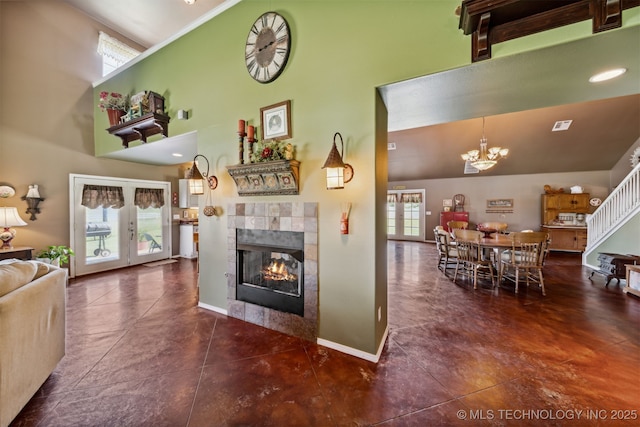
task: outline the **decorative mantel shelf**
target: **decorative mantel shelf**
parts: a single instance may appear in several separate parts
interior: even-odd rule
[[[227,167],[229,173],[236,183],[239,196],[278,195],[297,195],[299,192],[299,162],[295,160],[279,160],[275,161],[241,164]]]
[[[150,112],[126,122],[111,127],[106,130],[112,135],[115,135],[121,138],[123,147],[128,148],[129,142],[140,139],[145,144],[149,136],[161,133],[164,137],[168,137],[168,124],[171,118],[167,115]]]

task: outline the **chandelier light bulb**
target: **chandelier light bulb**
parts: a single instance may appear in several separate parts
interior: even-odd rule
[[[485,120],[483,116],[483,124],[482,137],[480,140],[480,150],[471,150],[461,155],[462,159],[469,162],[473,167],[479,170],[486,170],[494,166],[500,158],[505,158],[510,149],[499,147],[493,147],[487,148],[487,140],[484,135],[484,124]]]

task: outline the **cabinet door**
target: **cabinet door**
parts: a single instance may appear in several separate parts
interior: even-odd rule
[[[574,230],[554,229],[549,229],[550,236],[551,240],[550,249],[555,250],[576,250],[576,238]]]
[[[563,194],[558,196],[559,198],[559,209],[564,212],[574,212],[575,203],[574,196],[571,194]]]
[[[587,230],[577,230],[576,233],[576,245],[578,250],[583,251],[586,249],[587,243]]]
[[[560,199],[559,195],[553,194],[547,194],[543,195],[543,208],[544,210],[551,209],[559,209],[560,207]]]
[[[564,212],[584,212],[588,211],[589,203],[589,193],[582,193],[580,194],[566,194],[560,195],[560,205],[559,209]]]
[[[578,194],[574,195],[575,208],[575,212],[582,213],[587,213],[589,210],[589,205],[590,195],[586,193],[582,193],[584,194]]]

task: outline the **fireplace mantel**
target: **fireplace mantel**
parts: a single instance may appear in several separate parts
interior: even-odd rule
[[[295,195],[299,194],[299,162],[295,160],[279,160],[275,161],[263,162],[227,166],[228,171],[236,183],[239,196],[282,195]]]

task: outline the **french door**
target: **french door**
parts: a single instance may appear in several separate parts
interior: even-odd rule
[[[164,199],[170,200],[170,183],[166,182],[122,179],[71,174],[70,179],[71,221],[70,225],[72,245],[76,255],[70,265],[71,277],[169,258],[171,253],[170,203],[164,204]]]
[[[387,196],[387,233],[388,239],[401,240],[424,240],[425,233],[424,232],[425,221],[424,216],[424,206],[425,190],[389,190]]]

